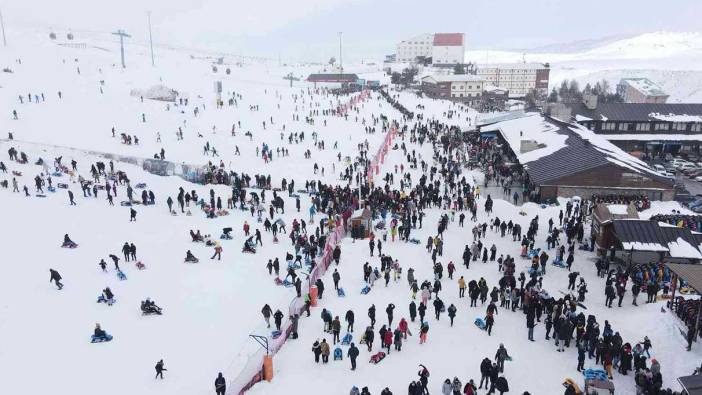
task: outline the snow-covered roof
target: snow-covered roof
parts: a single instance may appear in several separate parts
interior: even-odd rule
[[[537,113],[528,113],[523,117],[502,121],[486,127],[480,131],[488,131],[499,130],[506,141],[512,148],[520,163],[524,165],[530,162],[551,154],[565,147],[565,142],[568,136],[558,133],[559,127],[547,121],[544,117]],[[528,142],[537,148],[522,152],[522,142]]]
[[[620,215],[627,215],[628,213],[627,209],[627,205],[623,204],[610,204],[606,206],[609,210],[611,214]]]
[[[699,250],[686,241],[682,237],[678,237],[675,241],[668,242],[669,255],[674,258],[697,259],[702,259],[702,255]]]
[[[702,115],[672,114],[674,113],[665,114],[653,113],[649,113],[648,117],[663,121],[674,122],[702,122]]]
[[[665,92],[658,85],[647,78],[623,78],[620,82],[620,84],[626,83],[627,84],[638,91],[648,96],[667,96]]]
[[[630,242],[622,242],[622,248],[627,251],[631,250],[638,251],[668,252],[668,248],[657,243]]]
[[[659,121],[678,122],[702,122],[702,104],[694,103],[598,103],[595,109],[589,109],[582,103],[574,103],[568,105],[578,122],[591,120],[614,121],[639,122]]]
[[[480,132],[498,131],[511,148],[519,161],[529,173],[533,182],[540,184],[601,166],[609,163],[668,185],[671,181],[653,170],[644,162],[628,154],[601,136],[576,123],[568,123],[537,113],[527,113],[524,117],[502,121],[482,127]]]

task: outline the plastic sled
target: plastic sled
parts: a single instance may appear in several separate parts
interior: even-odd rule
[[[112,340],[114,336],[107,334],[103,336],[98,336],[92,335],[91,338],[91,343],[95,343],[108,342]]]
[[[127,201],[121,201],[120,204],[121,206],[126,207],[131,207],[132,205],[132,203]]]
[[[361,294],[365,294],[364,295],[369,293],[371,289],[370,286],[366,286],[362,288],[361,293]]]
[[[50,192],[54,193],[56,192],[56,188],[52,186],[50,187],[49,187],[46,189]]]
[[[277,277],[275,278],[274,279],[274,283],[277,285],[283,285],[283,281],[278,277]]]
[[[272,339],[276,339],[281,336],[282,332],[277,330],[273,331],[272,330],[271,337]]]
[[[136,189],[142,189],[146,188],[147,184],[145,183],[137,183],[135,186]]]
[[[351,343],[352,339],[352,334],[348,333],[342,338],[341,344],[344,345],[348,345]]]
[[[143,270],[145,269],[145,265],[140,261],[137,261],[135,264],[136,268],[139,270]]]
[[[486,329],[486,324],[483,318],[476,318],[474,321],[474,323],[479,329],[484,330]]]
[[[338,347],[334,349],[333,360],[343,360],[343,353],[341,348]]]
[[[345,297],[345,290],[344,292],[343,288],[339,288],[337,291],[337,295],[340,297]]]
[[[409,240],[411,243],[416,244],[420,244],[420,240],[416,239],[417,238],[413,238]]]
[[[58,183],[57,186],[57,188],[62,189],[68,189],[68,185],[63,183]]]
[[[74,249],[78,247],[78,244],[74,243],[70,243],[68,244],[64,244],[60,247],[65,248]]]
[[[383,352],[379,352],[371,356],[371,357],[369,362],[375,364],[379,363],[381,361],[385,358],[386,354]]]
[[[114,298],[108,300],[102,295],[100,295],[97,299],[97,303],[105,303],[109,306],[113,305],[116,301],[116,299]]]
[[[220,237],[220,239],[225,240],[231,240],[233,237],[231,235],[227,234],[222,234]]]
[[[284,281],[283,279],[282,285],[286,287],[287,288],[292,287],[295,285],[289,280],[285,279]]]
[[[63,175],[63,173],[56,171],[57,172],[53,172],[52,175],[52,176],[57,177],[62,177]]]
[[[594,380],[609,381],[608,378],[607,373],[602,369],[595,369],[589,368],[591,369],[587,369],[583,370],[583,374],[585,378],[585,380]]]
[[[122,281],[127,280],[127,276],[121,271],[118,271],[117,273],[117,277]]]
[[[552,263],[553,266],[561,267],[562,268],[566,267],[566,266],[565,262],[561,259],[557,260],[554,260]]]

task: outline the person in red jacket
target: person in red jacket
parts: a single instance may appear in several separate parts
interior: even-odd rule
[[[391,346],[393,342],[393,334],[392,330],[387,330],[384,334],[384,345],[387,349],[387,353],[389,356],[390,352]]]
[[[403,338],[407,340],[408,324],[404,317],[400,320],[399,324],[399,328],[403,335]]]
[[[249,233],[250,227],[248,223],[248,222],[245,221],[244,226],[243,224],[243,229],[246,237],[247,235],[248,237]]]
[[[449,279],[450,279],[454,278],[452,276],[455,270],[455,266],[452,261],[450,261],[447,266],[448,275]]]

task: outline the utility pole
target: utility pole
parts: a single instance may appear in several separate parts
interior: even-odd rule
[[[7,46],[5,33],[4,22],[4,21],[1,10],[0,11],[0,26],[2,31],[3,41],[3,45],[6,46]]]
[[[121,57],[121,61],[123,69],[124,68],[126,68],[125,62],[124,49],[124,37],[130,38],[131,36],[123,31],[123,30],[120,29],[115,32],[111,33],[120,37]]]
[[[151,11],[147,11],[148,20],[149,34],[150,44],[151,58],[152,62],[152,66],[155,66],[154,56],[153,45],[152,36],[151,17]]]
[[[343,74],[343,67],[342,48],[342,32],[340,32],[338,33],[339,37],[339,55],[340,71],[340,75]]]

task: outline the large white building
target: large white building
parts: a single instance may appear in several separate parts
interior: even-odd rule
[[[396,47],[396,62],[414,62],[418,56],[431,57],[432,55],[432,49],[434,37],[434,34],[422,34],[400,42]]]
[[[432,63],[436,65],[451,65],[464,63],[464,54],[465,50],[463,33],[437,33],[435,34],[422,34],[403,41],[397,44],[396,49],[396,62],[415,62],[418,57],[432,58]]]
[[[549,65],[538,63],[514,63],[512,64],[493,64],[479,65],[477,68],[477,75],[483,77],[488,83],[501,88],[509,90],[510,96],[517,97],[524,96],[532,90],[536,90],[545,95],[548,93],[549,71]]]

